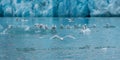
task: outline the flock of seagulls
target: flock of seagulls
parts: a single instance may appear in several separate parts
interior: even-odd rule
[[[76,24],[72,26],[70,25],[65,25],[61,24],[59,28],[62,29],[73,29],[71,28],[79,29],[80,28],[79,32],[84,34],[85,33],[90,33],[91,32],[90,27],[87,26],[87,24],[82,24],[84,25],[78,24],[79,25]],[[56,25],[52,25],[50,28],[46,25],[44,24],[40,24],[36,23],[35,25],[34,23],[34,27],[45,30],[57,31],[56,30],[58,27]],[[64,38],[66,38],[77,39],[75,37],[71,35],[67,35],[63,37],[56,35],[53,36],[49,39],[55,39],[64,40]],[[4,31],[2,33],[4,34],[10,29],[14,27],[15,26],[9,25],[8,26],[5,30],[4,28]],[[113,28],[116,26],[113,26],[108,23],[103,27],[106,28]],[[31,27],[27,26],[25,29],[25,31],[29,31]],[[23,19],[21,20],[20,21],[23,22],[27,22],[28,20]],[[69,22],[74,22],[73,19],[69,19],[68,18]],[[96,24],[93,24],[92,28],[96,28]],[[16,19],[16,21],[19,21],[19,20],[20,19]],[[36,33],[38,32],[40,31],[36,31]]]

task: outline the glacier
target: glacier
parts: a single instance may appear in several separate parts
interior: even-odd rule
[[[39,16],[37,17],[44,16],[52,16],[53,15],[52,10],[52,0],[34,0],[36,1],[30,0],[14,0],[12,6],[13,4],[14,8],[13,12],[14,10],[13,15],[16,16],[28,17],[31,16]]]
[[[120,16],[120,0],[99,0],[101,1],[95,0],[91,0],[93,1],[89,0],[88,4],[90,12],[90,16]]]
[[[89,15],[88,2],[87,0],[68,0],[70,1],[66,0],[53,0],[53,16],[56,17],[85,17]]]
[[[68,0],[70,1],[66,0],[0,0],[0,16],[3,17],[88,17],[92,16],[90,17],[99,16],[120,16],[120,0]]]

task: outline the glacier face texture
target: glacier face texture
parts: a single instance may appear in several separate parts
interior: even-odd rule
[[[54,0],[53,7],[54,5],[53,11],[54,9],[54,16],[61,17],[84,17],[89,15],[89,11],[87,10],[89,10],[87,5],[89,5],[87,3],[89,2],[86,0],[68,0],[70,1],[66,0]]]
[[[4,16],[14,16],[17,17],[15,16],[20,17],[25,17],[36,16],[37,18],[37,16],[41,17],[46,16],[53,16],[52,4],[52,0],[1,0],[0,3],[0,11],[1,9],[0,13],[1,12],[3,11],[3,15],[2,12],[1,15]]]
[[[1,17],[3,16],[10,17],[14,16],[12,17],[82,17],[97,16],[120,16],[120,0],[0,0],[0,15]]]
[[[90,15],[91,16],[120,16],[120,0],[99,0],[101,1],[95,0],[91,0],[93,1],[89,0],[88,7],[89,5]]]
[[[16,16],[28,17],[31,16],[52,16],[53,15],[52,8],[52,0],[34,0],[36,1],[30,0],[14,0],[12,4],[14,9],[13,10],[13,15]]]

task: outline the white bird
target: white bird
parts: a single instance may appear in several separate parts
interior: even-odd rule
[[[79,31],[82,33],[90,33],[91,31],[89,28],[88,29],[86,25],[83,25],[81,30]]]
[[[73,19],[70,18],[66,18],[70,21],[68,22],[74,22]]]
[[[44,29],[47,30],[48,28],[48,26],[46,25],[44,25]]]
[[[25,31],[31,30],[30,29],[30,27],[28,26],[26,26]]]
[[[12,28],[13,26],[12,25],[8,25],[8,29]]]
[[[84,33],[89,33],[91,31],[88,27],[87,29],[81,29],[81,32]]]
[[[101,48],[102,52],[107,52],[108,48]]]
[[[23,19],[22,18],[21,22],[27,22],[29,20]]]
[[[65,39],[57,35],[55,35],[49,39],[56,39],[63,40]]]
[[[67,38],[76,39],[74,36],[70,35],[67,35],[63,38]]]
[[[4,30],[3,31],[1,34],[6,34],[7,31],[13,27],[12,25],[8,25],[8,27]]]
[[[8,29],[6,29],[2,32],[0,33],[2,34],[6,34],[6,33]]]

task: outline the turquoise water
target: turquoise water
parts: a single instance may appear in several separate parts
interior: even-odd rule
[[[119,30],[120,32],[120,18],[0,18],[0,60],[119,60],[120,58],[120,35]],[[47,23],[48,29],[44,30],[45,29],[40,29],[35,27],[35,24],[41,24],[46,25]],[[90,31],[88,32],[82,32],[81,34],[82,25],[83,25],[86,24]],[[56,29],[53,31],[52,32],[51,27],[52,25],[56,25]],[[62,38],[62,40],[58,38],[52,39],[53,36],[58,36]],[[60,29],[60,25],[62,24],[64,25],[64,29]],[[70,28],[67,28],[68,25],[70,25]],[[75,27],[76,25],[80,27],[76,28]],[[11,26],[12,26],[12,28],[8,28]],[[107,25],[108,23],[108,27],[106,27]]]

